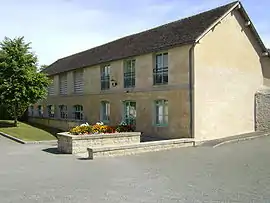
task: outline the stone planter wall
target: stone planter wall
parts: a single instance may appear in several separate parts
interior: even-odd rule
[[[110,146],[116,146],[130,144],[136,144],[140,143],[140,139],[141,133],[139,132],[126,132],[124,133],[116,133],[104,134],[82,135],[71,135],[67,133],[59,133],[57,134],[58,140],[58,151],[62,153],[74,154],[81,153],[85,153],[87,152],[87,148],[95,147]]]

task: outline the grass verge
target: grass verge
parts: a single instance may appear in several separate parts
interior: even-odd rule
[[[14,137],[18,138],[25,141],[39,141],[52,140],[56,140],[56,137],[54,136],[57,132],[57,130],[47,127],[29,124],[21,122],[18,122],[18,127],[14,127],[13,125],[13,121],[5,120],[0,120],[0,132],[2,132]]]

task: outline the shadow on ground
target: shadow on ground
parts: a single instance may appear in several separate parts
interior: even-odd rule
[[[53,147],[51,148],[42,149],[42,151],[47,153],[54,154],[62,154],[62,155],[66,153],[62,153],[57,150],[57,147]]]

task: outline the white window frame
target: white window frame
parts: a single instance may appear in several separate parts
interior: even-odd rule
[[[136,101],[130,100],[126,101],[123,101],[123,119],[122,119],[126,124],[136,126],[136,120],[137,114],[136,116],[137,112],[137,105]]]
[[[83,120],[84,117],[83,112],[83,106],[81,105],[74,105],[73,108],[73,116],[74,120],[81,120],[79,121]]]
[[[110,121],[110,102],[106,101],[101,101],[100,108],[100,120],[104,123],[109,123]]]
[[[59,111],[61,120],[62,119],[67,119],[68,117],[68,109],[67,105],[59,105]]]
[[[124,61],[124,69],[123,73],[124,83],[124,88],[131,88],[135,87],[136,79],[136,72],[135,68],[136,64],[136,60],[134,59],[129,59]]]
[[[163,99],[161,100],[156,100],[154,104],[154,125],[163,127],[168,126],[169,122],[169,113],[168,111],[169,107],[168,100]]]
[[[55,116],[55,106],[53,105],[48,105],[47,107],[48,117],[50,118],[54,118]]]
[[[111,67],[110,64],[106,64],[108,65],[101,66],[100,71],[101,79],[100,77],[101,90],[106,90],[110,89],[110,73],[111,69],[110,71]]]
[[[161,52],[163,53],[159,53],[155,54],[155,66],[153,70],[153,85],[163,85],[168,84],[168,79],[169,81],[168,75],[169,57],[169,56],[168,52]],[[158,61],[158,58],[160,55],[161,59],[159,63]],[[167,61],[165,60],[164,59],[165,55],[167,57]]]
[[[38,115],[39,117],[43,117],[44,110],[42,105],[38,105]]]
[[[51,78],[51,83],[48,88],[48,95],[51,96],[51,95],[55,95],[54,81],[54,78]]]

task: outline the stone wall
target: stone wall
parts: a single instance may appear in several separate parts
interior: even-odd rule
[[[266,87],[256,92],[255,97],[255,130],[258,131],[269,131],[270,129],[270,88],[266,88]]]
[[[112,133],[108,134],[88,135],[72,135],[65,133],[58,133],[57,138],[58,136],[58,151],[62,153],[74,154],[87,152],[87,148],[91,147],[112,146],[116,146],[130,144],[136,144],[140,143],[140,139],[141,133],[139,132],[126,132],[124,133]]]
[[[68,131],[72,128],[81,124],[84,123],[83,121],[67,120],[53,118],[49,118],[33,117],[29,117],[28,120],[31,123],[35,123],[59,129],[64,131]]]

